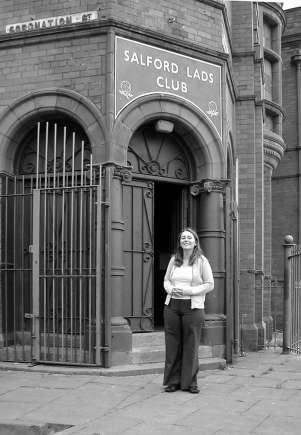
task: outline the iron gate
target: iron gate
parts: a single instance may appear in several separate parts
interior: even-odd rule
[[[152,331],[154,327],[153,310],[153,251],[154,247],[153,236],[153,182],[142,180],[134,180],[130,183],[123,182],[123,213],[125,225],[124,238],[125,281],[124,288],[124,316],[128,321],[133,332],[148,331]]]
[[[288,254],[286,257],[287,264],[285,264],[284,296],[284,322],[283,345],[284,352],[289,350],[298,354],[301,354],[301,246],[290,242],[290,240],[283,246],[288,247]]]
[[[7,361],[30,361],[50,363],[108,365],[108,343],[109,331],[105,328],[109,323],[106,318],[103,285],[104,274],[103,235],[105,231],[105,213],[103,208],[108,205],[101,168],[92,162],[92,155],[84,141],[78,142],[74,132],[70,135],[65,126],[59,133],[57,124],[38,124],[35,157],[35,173],[17,176],[2,174],[0,197],[1,232],[0,309],[0,359]]]

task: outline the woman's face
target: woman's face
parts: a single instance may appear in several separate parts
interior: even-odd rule
[[[180,237],[180,246],[181,246],[183,250],[193,250],[194,246],[195,248],[196,242],[194,236],[191,232],[187,231],[183,231]]]

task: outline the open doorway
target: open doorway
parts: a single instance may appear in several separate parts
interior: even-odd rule
[[[154,221],[154,325],[156,330],[163,329],[163,311],[166,294],[163,285],[164,275],[171,255],[175,252],[177,239],[178,234],[182,227],[187,224],[186,209],[186,188],[181,185],[170,183],[155,182]]]

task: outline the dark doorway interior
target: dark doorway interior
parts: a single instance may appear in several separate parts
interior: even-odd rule
[[[184,196],[183,186],[170,183],[155,183],[154,219],[154,307],[154,325],[157,330],[163,328],[163,314],[164,302],[166,297],[166,293],[163,286],[163,281],[165,273],[170,257],[174,253],[176,246],[176,242],[179,231],[184,226],[183,217],[186,213],[183,213],[183,207],[185,203]]]

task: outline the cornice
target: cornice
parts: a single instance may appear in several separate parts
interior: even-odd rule
[[[214,50],[207,47],[177,38],[173,37],[161,32],[157,32],[135,24],[131,24],[113,19],[100,19],[89,23],[67,25],[63,27],[52,28],[40,30],[38,29],[26,33],[6,34],[0,35],[0,51],[2,47],[6,49],[13,47],[18,47],[40,43],[38,44],[49,42],[55,40],[73,39],[93,36],[106,33],[111,30],[119,34],[124,32],[124,36],[138,38],[142,41],[148,42],[151,38],[153,45],[157,43],[160,48],[172,49],[182,54],[187,54],[187,50],[196,57],[200,58],[200,54],[207,56],[208,60],[214,59],[215,63],[221,65],[228,60],[229,55],[221,51]]]

